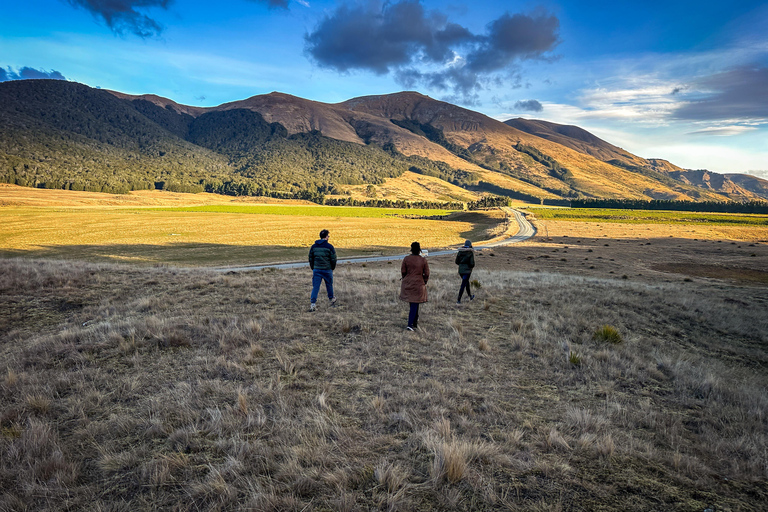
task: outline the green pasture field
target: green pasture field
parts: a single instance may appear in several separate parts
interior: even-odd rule
[[[203,205],[202,206],[176,207],[144,208],[141,210],[158,211],[228,213],[299,216],[310,217],[374,218],[399,217],[441,217],[451,214],[455,210],[433,209],[406,209],[336,206],[286,205]]]
[[[768,226],[768,215],[754,214],[736,214],[674,211],[640,210],[575,208],[530,208],[529,210],[540,220],[587,222],[608,222],[638,224],[705,224],[727,226],[753,226],[764,227]]]

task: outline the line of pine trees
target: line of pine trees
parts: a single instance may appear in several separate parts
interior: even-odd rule
[[[704,202],[665,200],[610,199],[575,199],[571,201],[571,208],[633,209],[638,210],[657,210],[728,213],[768,214],[768,202],[752,201],[743,203],[735,202],[716,202],[712,201]]]

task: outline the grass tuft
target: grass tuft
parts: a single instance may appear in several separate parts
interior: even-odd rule
[[[609,325],[604,325],[599,328],[593,333],[593,339],[600,342],[604,342],[612,344],[621,344],[623,340],[622,336],[616,328]]]

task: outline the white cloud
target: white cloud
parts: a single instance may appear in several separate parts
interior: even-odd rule
[[[759,129],[755,126],[732,125],[728,126],[714,126],[705,128],[688,133],[688,135],[722,136],[731,136],[738,135]]]

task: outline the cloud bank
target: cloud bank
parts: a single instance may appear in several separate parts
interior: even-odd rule
[[[419,0],[402,0],[395,3],[344,4],[321,21],[314,31],[305,35],[305,50],[308,56],[320,66],[342,72],[357,70],[369,71],[379,75],[392,73],[398,82],[407,87],[423,84],[431,88],[452,91],[462,103],[475,103],[477,91],[492,83],[519,86],[519,61],[543,58],[559,44],[559,21],[555,16],[542,12],[534,14],[505,14],[488,24],[484,34],[474,34],[467,28],[449,21],[447,15],[435,10],[427,11]]]
[[[701,97],[688,102],[672,112],[675,119],[698,121],[737,120],[743,121],[758,120],[768,120],[768,67],[742,66],[723,71],[719,73],[697,80],[690,87]]]
[[[4,68],[0,68],[0,82],[29,79],[48,79],[67,80],[59,71],[52,70],[50,71],[39,70],[28,67],[22,67],[18,72],[14,72],[12,68],[8,66],[7,70]]]

